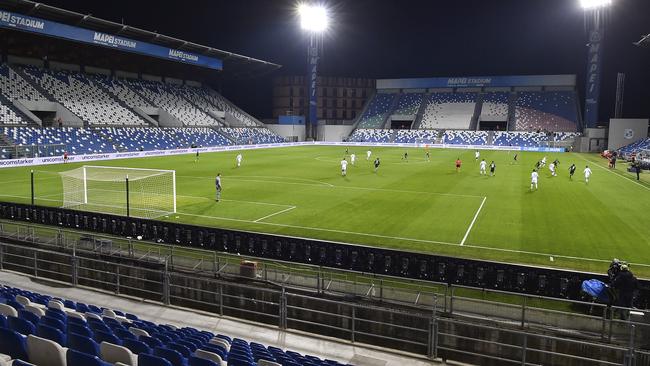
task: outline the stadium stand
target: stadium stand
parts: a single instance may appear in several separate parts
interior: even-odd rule
[[[469,92],[440,92],[431,94],[426,102],[427,104],[421,121],[420,128],[425,129],[468,129],[475,109],[477,93]]]
[[[116,152],[116,148],[108,141],[94,131],[89,129],[68,127],[60,128],[48,127],[50,128],[24,127],[6,127],[0,129],[0,134],[4,135],[14,143],[19,146],[48,145],[63,145],[49,152],[50,155],[62,155],[66,150],[72,154],[90,154]],[[2,158],[11,158],[8,156],[2,156]]]
[[[637,154],[642,150],[650,150],[650,137],[643,139],[622,147],[617,150],[619,156],[629,160]]]
[[[48,99],[37,90],[28,82],[19,75],[6,64],[2,63],[0,66],[0,91],[8,98],[12,100],[47,101]]]
[[[391,142],[391,138],[393,134],[393,130],[387,129],[356,129],[351,135],[348,139],[348,141],[353,142],[377,142],[386,143]]]
[[[399,97],[396,109],[390,114],[403,115],[415,115],[418,111],[422,103],[424,95],[423,93],[402,93]]]
[[[508,114],[508,104],[509,92],[488,92],[484,95],[481,113],[481,117],[486,117],[488,116],[497,117],[495,116],[507,118]]]
[[[23,118],[19,115],[8,105],[4,104],[0,98],[0,125],[20,125],[27,124],[27,122],[23,120]]]
[[[361,117],[357,127],[361,129],[377,128],[381,128],[383,125],[394,101],[398,94],[394,93],[377,93],[370,101],[366,110]]]
[[[414,143],[418,142],[435,143],[439,136],[439,131],[435,130],[398,130],[394,142],[399,143]]]
[[[555,132],[553,136],[553,141],[556,142],[561,142],[576,138],[582,135],[580,134],[582,133],[574,132]]]
[[[515,120],[514,127],[510,130],[523,131],[541,131],[539,130],[554,131],[575,132],[577,129],[578,113],[577,109],[576,94],[572,91],[523,91],[517,93],[517,97],[515,103]]]
[[[111,127],[95,130],[108,141],[117,146],[119,151],[164,150],[185,147],[195,146],[200,147],[229,145],[232,144],[227,138],[215,131],[209,128],[116,128]]]
[[[155,324],[130,313],[54,297],[7,286],[0,286],[0,355],[0,359],[30,362],[40,365],[61,365],[66,366],[106,365],[120,362],[127,365],[192,366],[247,366],[266,365],[341,366],[339,362],[315,357],[243,340],[190,327],[180,327],[170,324]]]
[[[214,105],[220,110],[230,114],[238,120],[245,126],[252,127],[260,127],[262,124],[244,111],[236,106],[211,88],[207,87],[202,88],[188,87],[187,88],[193,90]]]
[[[81,73],[70,71],[57,71],[42,69],[27,65],[24,70],[29,77],[52,95],[63,105],[78,116],[85,122],[92,125],[146,125],[146,122],[132,111],[119,104],[117,100],[106,92],[98,85]]]
[[[446,130],[443,135],[443,143],[448,144],[473,145],[483,145],[487,144],[488,132],[484,131],[458,131]]]
[[[543,132],[527,132],[523,131],[515,132],[504,132],[498,131],[495,132],[493,144],[499,146],[512,146],[535,147],[540,145],[544,142],[550,141],[547,133]]]
[[[266,128],[223,128],[219,130],[233,139],[232,140],[241,145],[252,144],[258,144],[279,143],[284,142],[284,139]]]

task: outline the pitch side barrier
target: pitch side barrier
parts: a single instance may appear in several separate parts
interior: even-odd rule
[[[25,222],[123,237],[140,238],[144,241],[162,243],[183,247],[190,247],[258,258],[262,260],[279,260],[334,269],[343,269],[366,273],[399,277],[474,287],[480,289],[493,289],[515,293],[584,301],[592,301],[580,292],[582,280],[597,278],[607,282],[606,276],[598,274],[453,257],[417,252],[396,250],[313,239],[190,225],[156,220],[133,218],[114,215],[4,202],[0,202],[0,218],[14,221]],[[634,303],[637,308],[644,309],[650,308],[650,281],[640,281],[640,289]],[[606,269],[608,263],[603,263],[603,273]]]
[[[248,150],[297,146],[355,146],[378,147],[396,147],[419,148],[425,147],[436,148],[505,150],[551,152],[564,152],[565,150],[561,148],[539,147],[521,147],[482,145],[425,144],[419,143],[373,143],[351,142],[297,142],[295,143],[282,143],[247,145],[221,146],[198,148],[193,148],[128,152],[77,155],[69,155],[68,160],[69,163],[94,161],[167,156],[199,153],[210,152],[218,152],[240,150]],[[47,165],[64,163],[63,155],[55,157],[44,157],[9,159],[0,159],[0,168]]]

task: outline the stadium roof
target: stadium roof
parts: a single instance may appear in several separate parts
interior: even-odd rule
[[[0,7],[6,10],[88,29],[121,36],[170,48],[186,51],[221,59],[224,64],[224,71],[232,77],[238,78],[245,77],[255,77],[279,69],[281,65],[266,61],[214,48],[130,26],[94,17],[90,14],[83,14],[27,0],[0,0]]]

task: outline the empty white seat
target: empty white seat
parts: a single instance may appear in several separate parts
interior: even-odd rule
[[[30,300],[26,297],[21,295],[16,295],[15,298],[16,301],[24,306],[30,304]]]
[[[45,310],[41,307],[31,304],[24,306],[25,310],[34,314],[40,317],[44,316],[45,314]]]
[[[3,304],[0,303],[0,314],[7,316],[19,317],[16,309],[9,305]]]
[[[121,363],[125,365],[133,366],[137,366],[137,358],[128,348],[106,342],[102,342],[100,345],[100,350],[101,358],[105,361],[111,363]]]
[[[66,315],[67,313],[68,317],[72,317],[80,319],[85,321],[86,319],[86,317],[82,314],[72,310],[68,311],[66,311]]]
[[[116,314],[113,310],[107,309],[103,309],[102,314],[105,317],[111,318],[115,319],[116,318]]]
[[[65,307],[63,303],[59,301],[55,300],[50,300],[47,305],[48,308],[51,308],[59,310],[64,311]]]
[[[219,355],[215,353],[199,349],[197,349],[194,355],[199,358],[210,360],[218,364],[218,365],[222,365],[225,364]],[[260,365],[259,362],[258,365]]]
[[[132,327],[130,327],[129,330],[131,333],[139,337],[140,336],[149,336],[149,333],[144,330],[138,328]]]
[[[39,366],[66,366],[66,353],[67,349],[62,347],[57,343],[53,341],[32,335],[27,336],[27,349],[30,362],[34,363]]]
[[[230,344],[221,338],[215,337],[208,342],[211,344],[222,346],[225,350],[230,351]]]
[[[98,320],[103,321],[102,317],[99,315],[91,312],[87,312],[84,314],[86,318],[93,318]]]

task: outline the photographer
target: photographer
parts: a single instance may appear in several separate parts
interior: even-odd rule
[[[617,291],[618,297],[617,306],[628,308],[631,308],[633,304],[634,293],[638,286],[638,282],[636,278],[629,269],[628,265],[624,264],[620,264],[620,271],[616,274],[612,283],[612,287]],[[621,315],[621,319],[626,320],[628,316],[628,310],[622,310]]]

